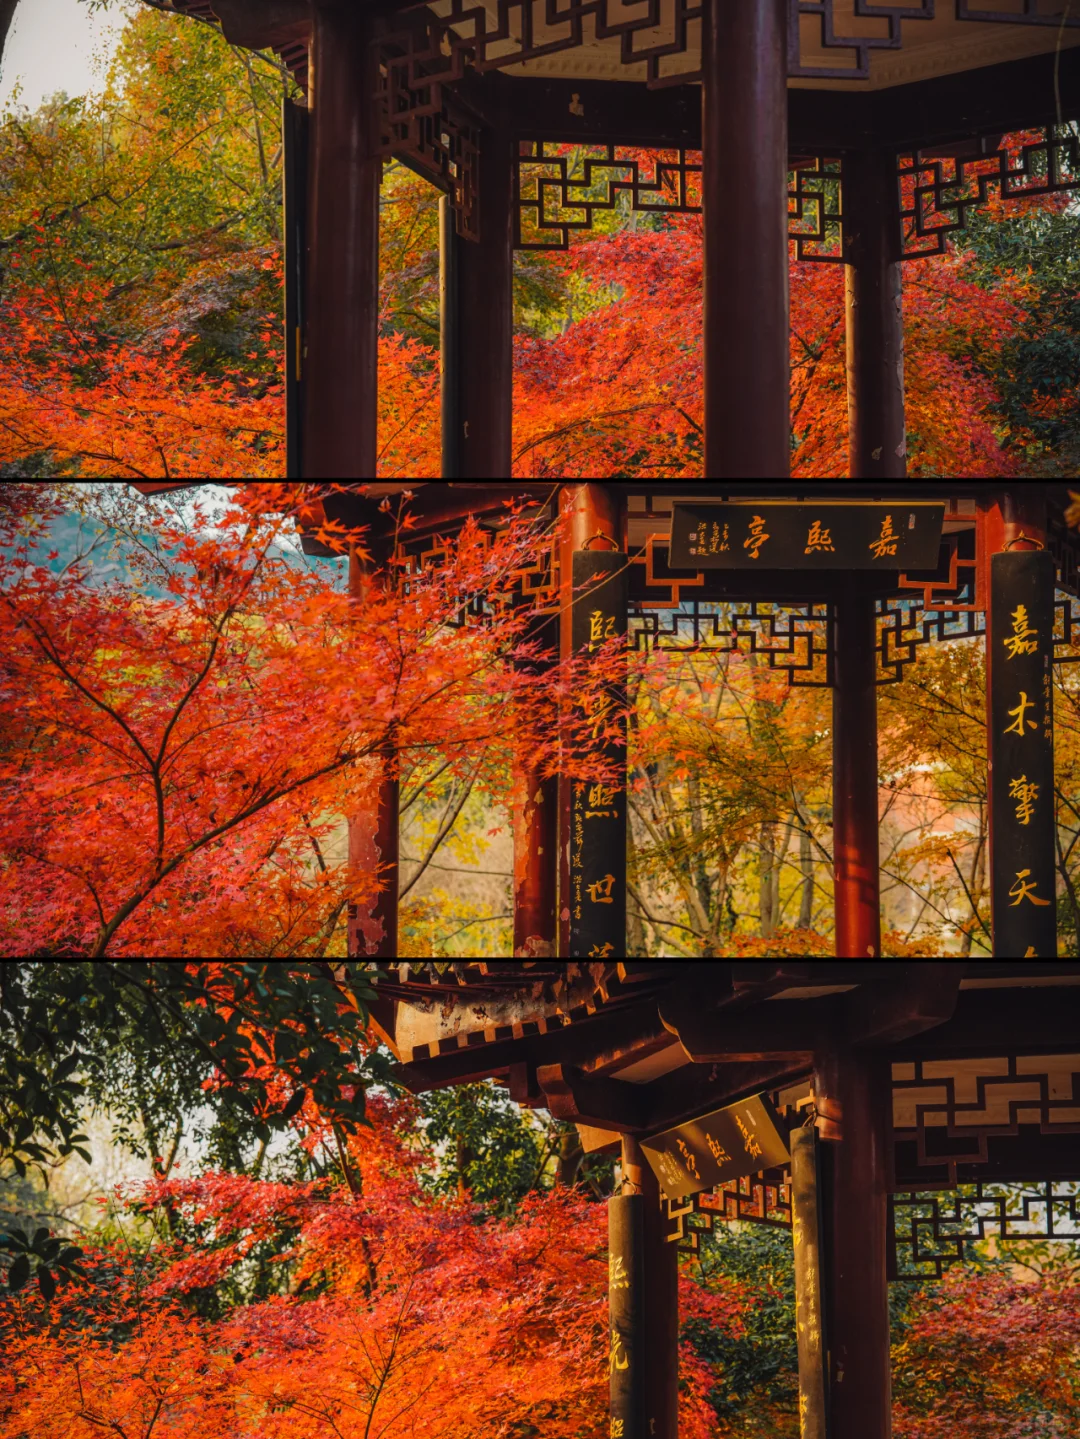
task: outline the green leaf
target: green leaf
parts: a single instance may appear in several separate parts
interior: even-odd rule
[[[48,1268],[40,1267],[37,1273],[38,1284],[42,1294],[46,1301],[51,1301],[56,1291],[56,1280],[52,1272]]]
[[[302,1106],[307,1096],[307,1090],[302,1087],[294,1092],[282,1112],[282,1118],[286,1120],[290,1119],[298,1113]]]
[[[30,1264],[29,1257],[23,1252],[14,1261],[9,1271],[8,1278],[8,1287],[11,1292],[17,1292],[23,1288],[30,1276]]]

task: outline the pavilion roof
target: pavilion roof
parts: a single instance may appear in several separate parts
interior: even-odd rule
[[[1080,963],[968,961],[904,964],[877,961],[695,962],[670,961],[576,961],[375,962],[370,966],[378,994],[372,1020],[398,1058],[400,1079],[415,1092],[488,1078],[507,1084],[514,1098],[599,1129],[650,1132],[759,1090],[783,1088],[809,1076],[815,1052],[831,1043],[883,1046],[893,1059],[1074,1048],[1080,1028]]]
[[[973,11],[967,3],[877,6],[875,14],[861,14],[855,0],[817,0],[813,12],[800,13],[788,83],[791,88],[877,91],[993,65],[1059,52],[1080,44],[1080,30],[1066,0],[997,0]],[[531,0],[529,23],[531,49],[513,26],[507,38],[499,0],[482,0],[451,26],[466,44],[486,32],[492,39],[479,45],[481,60],[519,77],[646,81],[652,72],[645,60],[632,57],[663,41],[653,82],[675,83],[696,78],[700,69],[699,43],[693,27],[679,29],[678,7],[666,6],[635,23],[607,10],[606,0],[601,0],[596,20],[589,22],[588,7],[572,26],[573,5],[559,19],[537,0]],[[303,89],[307,87],[309,8],[305,0],[170,0],[174,11],[221,25],[231,42],[253,48],[273,48]],[[436,0],[426,8],[432,18],[449,13],[448,0]]]

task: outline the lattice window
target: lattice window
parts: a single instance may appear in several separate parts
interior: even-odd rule
[[[516,246],[522,249],[568,249],[573,232],[592,230],[595,216],[607,212],[664,214],[701,212],[701,153],[682,149],[650,150],[612,145],[575,146],[538,141],[522,141],[516,168]]]
[[[409,54],[394,54],[387,48],[379,72],[379,102],[381,121],[380,154],[406,161],[450,195],[457,232],[468,239],[479,240],[479,213],[477,201],[479,148],[479,129],[449,101],[442,83],[422,77]]]
[[[948,237],[966,226],[970,211],[986,205],[991,199],[1014,200],[1067,192],[1080,186],[1080,141],[1072,124],[1031,129],[1004,136],[988,134],[948,149],[901,153],[898,160],[904,259],[916,259],[946,252]]]
[[[1047,547],[1055,561],[1058,587],[1073,597],[1080,596],[1080,533],[1060,520],[1054,519],[1050,524],[1047,535]]]
[[[711,1231],[715,1222],[741,1221],[758,1223],[777,1228],[792,1229],[791,1172],[786,1168],[766,1170],[751,1176],[725,1182],[708,1191],[680,1200],[664,1199],[665,1211],[670,1225],[667,1240],[677,1244],[682,1253],[697,1253],[701,1234]]]
[[[723,654],[739,653],[763,658],[769,669],[785,673],[788,683],[797,687],[826,687],[831,683],[828,605],[817,603],[784,606],[758,601],[744,601],[718,605],[694,600],[686,602],[682,608],[664,614],[632,606],[629,634],[632,648],[638,652],[653,650]]]
[[[857,18],[880,21],[877,32],[847,35],[837,31],[836,0],[790,0],[789,45],[789,76],[858,80],[869,79],[872,52],[902,49],[905,26],[933,20],[948,8],[948,0],[910,0],[906,3],[882,3],[878,0],[855,0],[853,14]],[[1080,26],[1080,16],[1067,9],[1052,16],[1040,8],[1040,0],[1010,0],[1011,9],[989,9],[972,5],[971,0],[955,0],[955,17],[962,21],[987,22],[1073,28]],[[802,17],[818,22],[812,28],[818,52],[835,50],[846,55],[846,63],[831,64],[804,60],[807,36],[800,24]]]
[[[1080,608],[1071,596],[1058,596],[1055,605],[1055,628],[1054,633],[1055,663],[1067,665],[1080,663]]]
[[[844,263],[842,223],[842,163],[840,159],[817,155],[808,158],[792,157],[788,181],[788,237],[795,244],[796,256],[800,261]]]
[[[1007,1055],[985,1058],[905,1061],[892,1064],[893,1132],[898,1189],[956,1184],[977,1176],[972,1171],[981,1167],[987,1178],[1017,1178],[1049,1172],[1068,1173],[1070,1162],[1080,1170],[1075,1135],[1080,1135],[1080,1054],[1056,1055]]]
[[[1007,1247],[1011,1241],[1050,1240],[1080,1242],[1080,1180],[1051,1180],[1019,1182],[979,1181],[947,1191],[903,1191],[892,1195],[894,1254],[892,1278],[941,1278],[945,1267],[971,1258],[971,1245],[988,1240]]]
[[[879,684],[899,682],[904,678],[904,668],[918,659],[918,649],[929,644],[977,637],[985,634],[985,615],[973,610],[961,611],[943,610],[925,611],[917,600],[878,600],[877,604],[878,622],[877,663]]]
[[[515,247],[528,250],[568,250],[573,233],[592,231],[597,217],[607,213],[664,215],[701,212],[701,153],[684,149],[649,149],[608,144],[580,145],[528,140],[521,141],[515,171]],[[799,260],[843,262],[841,199],[841,160],[832,156],[793,156],[788,177],[789,236]]]

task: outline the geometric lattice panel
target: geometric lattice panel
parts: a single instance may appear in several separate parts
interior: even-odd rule
[[[931,151],[902,154],[898,162],[904,259],[913,259],[946,252],[948,236],[966,227],[968,213],[996,199],[1007,201],[1070,192],[1080,186],[1080,145],[1072,125],[1035,128],[1003,136],[995,134],[971,141],[969,147],[951,147],[957,154]]]
[[[662,614],[632,603],[630,615],[630,645],[636,652],[667,651],[755,655],[772,670],[783,672],[789,685],[823,687],[830,685],[828,605],[810,602],[781,605],[758,601],[740,601],[704,604],[688,599],[677,609]]]
[[[1016,1055],[950,1060],[916,1060],[893,1064],[893,1129],[896,1189],[943,1187],[953,1188],[961,1181],[1080,1177],[1080,1054],[1034,1056]]]
[[[711,1230],[715,1222],[747,1221],[785,1229],[792,1228],[792,1206],[790,1172],[786,1169],[769,1169],[754,1175],[726,1181],[710,1190],[679,1200],[665,1199],[666,1213],[671,1225],[667,1240],[678,1244],[680,1252],[696,1253],[700,1235]]]
[[[967,1259],[967,1246],[973,1242],[990,1241],[991,1253],[1007,1258],[1009,1241],[1042,1240],[1080,1241],[1080,1180],[1047,1180],[1022,1182],[978,1181],[947,1191],[906,1191],[892,1196],[896,1278],[941,1278],[944,1267]]]

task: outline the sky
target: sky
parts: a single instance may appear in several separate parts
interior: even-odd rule
[[[19,0],[0,69],[0,111],[10,103],[16,85],[22,85],[21,103],[34,110],[45,97],[63,89],[71,96],[82,95],[99,85],[99,73],[94,61],[108,61],[127,6],[126,0],[114,0],[107,11],[92,11],[80,0]]]

